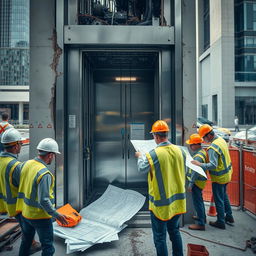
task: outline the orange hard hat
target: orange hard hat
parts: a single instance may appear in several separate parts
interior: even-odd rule
[[[199,128],[198,132],[199,134],[202,138],[207,134],[213,130],[213,129],[210,125],[206,124],[205,124],[200,127]]]
[[[199,144],[203,142],[203,140],[200,136],[199,134],[192,134],[189,139],[189,140],[186,141],[187,144]]]
[[[162,120],[159,120],[155,122],[152,126],[152,128],[151,133],[162,132],[167,132],[169,131],[169,127],[167,123],[166,122]]]

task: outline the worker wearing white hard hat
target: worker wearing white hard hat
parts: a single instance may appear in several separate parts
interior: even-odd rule
[[[22,222],[21,215],[20,213],[16,211],[16,205],[18,193],[18,188],[20,180],[21,163],[17,159],[17,157],[20,152],[22,144],[22,137],[19,131],[13,128],[9,128],[2,134],[1,138],[1,142],[3,146],[4,151],[0,153],[0,213],[6,213],[10,216],[14,216],[19,222],[21,227],[23,227]],[[33,239],[33,243],[30,249],[30,253],[32,253],[41,250],[41,244]],[[7,183],[6,175],[10,176]],[[22,229],[22,235],[23,233],[23,228]]]
[[[45,138],[39,142],[37,147],[38,151],[38,156],[35,158],[26,162],[22,168],[20,180],[19,193],[22,196],[18,198],[16,210],[22,212],[22,217],[25,233],[20,246],[20,255],[27,255],[35,233],[37,231],[42,247],[42,255],[46,255],[50,256],[53,255],[55,250],[53,244],[53,234],[52,217],[58,219],[62,224],[67,225],[68,223],[65,216],[58,213],[54,207],[54,177],[47,166],[51,164],[56,154],[60,154],[57,142],[51,138]]]

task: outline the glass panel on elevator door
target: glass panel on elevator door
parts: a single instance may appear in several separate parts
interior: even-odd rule
[[[110,184],[125,188],[132,188],[145,194],[147,191],[147,175],[138,173],[137,168],[137,162],[134,156],[134,150],[129,139],[153,139],[149,133],[152,123],[158,118],[157,97],[156,92],[158,88],[158,84],[154,76],[158,77],[158,53],[154,52],[88,52],[87,55],[88,60],[92,63],[93,71],[93,82],[92,84],[93,96],[90,100],[91,110],[91,134],[93,143],[92,148],[92,181],[94,191],[103,191]]]

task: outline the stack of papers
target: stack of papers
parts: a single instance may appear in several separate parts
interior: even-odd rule
[[[104,194],[97,200],[80,211],[80,214],[83,218],[81,222],[76,226],[71,228],[57,226],[59,225],[56,222],[53,224],[54,228],[54,235],[64,238],[67,245],[67,254],[77,251],[83,251],[97,243],[109,242],[118,240],[118,233],[127,226],[124,223],[134,216],[141,208],[145,201],[145,197],[136,191],[121,189],[110,184]]]

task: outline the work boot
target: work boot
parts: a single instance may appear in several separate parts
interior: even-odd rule
[[[188,226],[189,229],[194,230],[198,230],[205,231],[205,226],[204,225],[192,224]]]
[[[233,216],[226,216],[225,218],[225,222],[232,223],[234,223],[235,222]]]
[[[199,221],[199,217],[194,215],[193,214],[192,219],[193,219],[197,221]],[[205,219],[205,224],[206,222],[206,217]]]
[[[29,255],[31,255],[41,250],[42,250],[42,248],[40,242],[38,242],[34,240],[33,241],[29,251]]]
[[[217,228],[221,229],[225,229],[225,224],[223,223],[221,223],[217,221],[216,222],[210,221],[209,224],[210,225]]]

